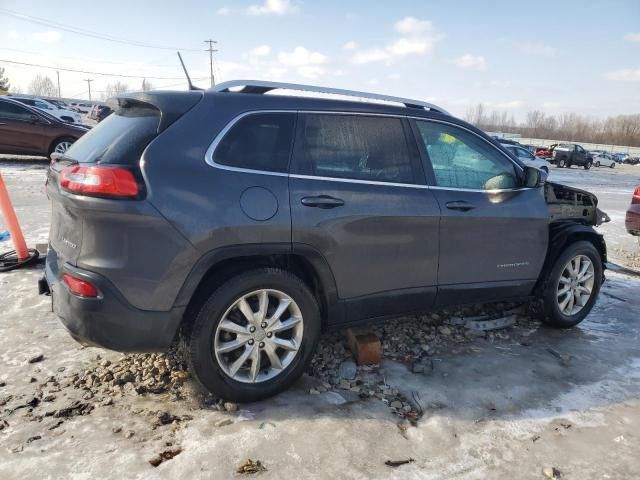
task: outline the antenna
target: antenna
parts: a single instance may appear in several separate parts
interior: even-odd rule
[[[183,69],[188,82],[189,90],[201,90],[203,89],[197,87],[192,84],[190,77],[184,63],[182,58],[180,52],[177,52],[179,59]]]

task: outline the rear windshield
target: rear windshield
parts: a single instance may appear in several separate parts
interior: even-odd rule
[[[133,164],[138,162],[145,148],[157,134],[160,118],[159,110],[149,106],[134,106],[121,108],[94,127],[71,146],[65,156],[82,163]]]

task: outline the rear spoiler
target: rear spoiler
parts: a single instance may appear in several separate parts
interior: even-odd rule
[[[154,108],[160,112],[161,118],[158,129],[158,133],[161,132],[192,108],[203,98],[204,92],[200,91],[189,91],[185,92],[171,91],[149,91],[141,92],[127,93],[117,97],[108,100],[108,105],[115,111],[121,108],[127,108],[135,105],[144,106],[145,104]]]

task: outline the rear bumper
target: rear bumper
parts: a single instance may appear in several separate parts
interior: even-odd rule
[[[636,205],[632,205],[626,213],[625,221],[625,225],[626,229],[629,233],[633,235],[640,236],[640,204]]]
[[[54,312],[73,337],[82,344],[102,347],[123,352],[149,352],[166,350],[174,340],[185,308],[179,308],[168,311],[151,311],[138,309],[130,305],[126,300],[108,280],[98,274],[77,268],[65,263],[59,268],[57,256],[54,250],[50,248],[46,263],[45,276],[52,298]],[[100,291],[98,298],[84,298],[71,294],[66,286],[61,280],[63,272],[91,281]]]

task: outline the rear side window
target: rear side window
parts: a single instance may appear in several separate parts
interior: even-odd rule
[[[266,171],[287,172],[293,135],[295,119],[295,113],[257,113],[245,116],[235,123],[218,144],[213,154],[213,161],[218,164],[238,168]]]
[[[96,163],[131,164],[138,163],[145,148],[157,134],[160,118],[159,111],[153,107],[138,103],[133,106],[118,108],[115,113],[105,119],[75,142],[65,155],[79,162],[85,163]]]
[[[455,126],[440,123],[424,121],[416,121],[418,128],[433,169],[437,185],[446,188],[457,188],[477,190],[509,189],[519,187],[519,182],[514,163],[485,141],[473,134]]]
[[[0,101],[0,118],[11,119],[23,120],[27,120],[31,118],[32,112],[27,109],[13,103],[5,102]]]
[[[315,176],[398,183],[415,183],[411,159],[403,126],[400,118],[353,115],[325,114],[305,114],[301,133],[300,164],[301,173]]]

